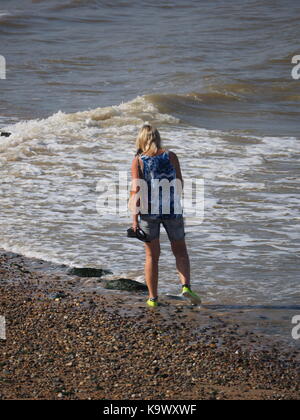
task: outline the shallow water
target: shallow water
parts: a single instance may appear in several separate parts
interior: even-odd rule
[[[13,133],[11,137],[0,139],[1,246],[10,250],[60,263],[111,268],[115,274],[143,280],[143,245],[124,236],[131,218],[112,214],[98,215],[96,208],[100,186],[108,181],[117,182],[120,170],[129,173],[137,130],[145,120],[155,123],[160,130],[165,146],[178,153],[185,179],[204,179],[204,219],[192,224],[187,223],[187,241],[190,254],[194,287],[202,293],[207,303],[227,305],[268,305],[293,309],[299,302],[299,168],[300,143],[298,134],[300,82],[291,78],[291,57],[298,53],[300,7],[296,2],[246,1],[221,3],[188,1],[139,2],[73,1],[30,2],[13,0],[0,6],[1,52],[7,60],[7,80],[1,80],[1,127]],[[160,266],[160,286],[163,293],[178,293],[178,279],[166,235],[162,232],[162,254]]]

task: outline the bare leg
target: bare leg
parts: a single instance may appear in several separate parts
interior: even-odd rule
[[[183,240],[172,241],[171,244],[172,250],[174,255],[176,259],[176,266],[180,279],[182,285],[186,284],[190,286],[190,265],[189,258],[186,245],[184,238]]]
[[[158,264],[160,252],[160,244],[159,239],[155,239],[148,243],[145,243],[146,258],[145,265],[145,278],[149,293],[149,298],[154,298],[158,296]]]

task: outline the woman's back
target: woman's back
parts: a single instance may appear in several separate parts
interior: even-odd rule
[[[169,151],[160,149],[155,155],[139,154],[142,161],[143,175],[144,180],[147,182],[148,190],[148,214],[154,217],[158,217],[162,216],[167,217],[175,217],[179,214],[182,214],[179,195],[181,191],[179,193],[176,183],[176,170],[171,161]]]

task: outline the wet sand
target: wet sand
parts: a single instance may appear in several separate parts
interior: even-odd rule
[[[270,340],[236,323],[236,319],[218,315],[190,305],[186,302],[165,297],[160,307],[155,310],[145,307],[145,294],[103,290],[98,279],[86,279],[59,274],[54,270],[34,268],[44,263],[2,251],[0,255],[0,314],[6,318],[6,340],[0,340],[1,353],[0,360],[0,399],[130,399],[135,400],[170,399],[300,399],[299,350],[289,349],[274,340]]]

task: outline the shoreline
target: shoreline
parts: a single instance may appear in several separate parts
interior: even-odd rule
[[[44,268],[37,271],[38,261],[0,249],[0,271],[1,305],[0,314],[6,318],[6,340],[0,340],[1,354],[0,399],[134,399],[138,400],[189,399],[193,400],[210,399],[300,399],[299,376],[300,359],[298,348],[287,348],[284,344],[252,332],[246,325],[237,324],[235,317],[193,307],[185,302],[163,298],[161,307],[154,310],[145,307],[145,294],[113,291],[101,288],[101,280],[93,278],[85,279],[66,275]]]

